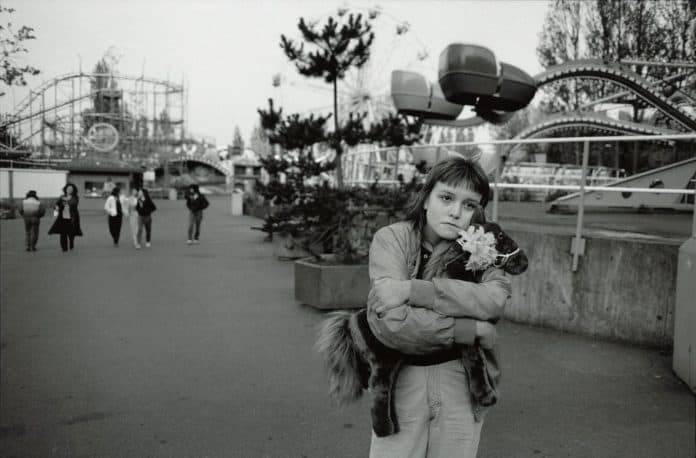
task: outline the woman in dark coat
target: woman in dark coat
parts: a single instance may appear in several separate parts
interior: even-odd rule
[[[80,224],[80,218],[78,208],[79,199],[76,186],[72,183],[68,183],[62,188],[63,194],[56,202],[54,206],[54,215],[56,218],[48,233],[60,235],[60,245],[63,252],[74,249],[74,237],[83,235]]]

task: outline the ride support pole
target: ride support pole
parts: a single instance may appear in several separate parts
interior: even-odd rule
[[[496,148],[496,164],[494,178],[494,187],[493,191],[494,195],[493,198],[492,221],[497,223],[498,219],[498,213],[499,191],[498,184],[500,180],[500,170],[502,166],[501,160],[500,148]]]
[[[573,272],[577,272],[579,256],[584,254],[584,248],[585,242],[582,237],[582,233],[584,214],[585,192],[585,187],[587,174],[587,170],[589,158],[589,142],[585,140],[583,147],[582,167],[581,171],[580,192],[580,203],[579,203],[575,237],[572,242],[571,249],[573,254],[572,269]]]

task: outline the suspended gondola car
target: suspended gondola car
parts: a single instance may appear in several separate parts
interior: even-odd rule
[[[455,43],[447,46],[444,51],[440,54],[438,70],[438,80],[445,97],[448,101],[462,105],[474,105],[480,96],[492,96],[497,90],[499,82],[498,64],[494,53],[487,48],[475,45]]]
[[[415,72],[396,70],[391,74],[391,95],[395,106],[399,113],[432,119],[455,120],[464,108],[460,105],[447,101],[437,83],[429,84],[423,75]]]
[[[505,62],[501,62],[500,69],[500,84],[498,93],[490,96],[481,96],[475,106],[481,110],[498,110],[510,112],[524,108],[530,103],[536,93],[537,87],[536,83],[532,77],[522,70]]]

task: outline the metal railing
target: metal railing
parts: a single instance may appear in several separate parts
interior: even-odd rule
[[[590,143],[606,142],[655,141],[696,140],[696,132],[686,134],[650,135],[607,136],[583,137],[548,138],[497,140],[447,143],[435,145],[414,145],[407,147],[411,149],[441,147],[489,145],[547,144],[562,143],[583,143],[583,150],[580,185],[527,184],[501,183],[500,178],[501,168],[498,164],[495,169],[495,178],[491,186],[494,192],[492,214],[492,220],[497,222],[498,214],[499,193],[501,189],[539,189],[579,191],[579,201],[575,235],[572,246],[573,258],[572,268],[573,272],[577,271],[579,257],[582,251],[581,247],[584,242],[582,237],[585,205],[585,193],[590,191],[668,194],[696,195],[696,189],[679,189],[645,188],[610,186],[586,186],[589,157]],[[695,196],[692,226],[692,237],[696,238],[696,198]],[[398,149],[396,146],[365,151],[366,154]],[[396,184],[398,180],[379,180],[384,184]],[[375,182],[370,180],[355,180],[351,183],[370,183]],[[495,163],[500,164],[500,151],[496,151]]]

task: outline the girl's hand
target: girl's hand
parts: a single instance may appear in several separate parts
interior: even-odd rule
[[[380,318],[388,311],[393,308],[399,307],[408,301],[410,294],[410,280],[401,281],[388,278],[384,278],[376,281],[368,296],[368,306],[373,308]]]
[[[476,336],[479,343],[482,347],[487,349],[491,349],[495,346],[497,339],[497,332],[494,325],[486,321],[476,321]]]

